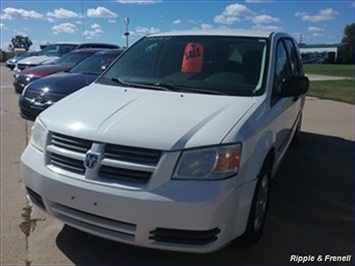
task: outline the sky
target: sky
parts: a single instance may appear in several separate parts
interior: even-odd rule
[[[321,44],[340,43],[343,36],[344,27],[348,24],[354,23],[354,15],[355,7],[354,0],[340,1],[335,0],[331,1],[312,0],[299,1],[277,0],[209,1],[134,0],[88,1],[49,1],[1,0],[0,26],[1,32],[1,48],[5,51],[11,42],[11,38],[17,35],[29,36],[33,43],[30,49],[39,49],[39,44],[59,42],[98,42],[113,43],[124,47],[126,40],[124,34],[126,30],[124,19],[129,16],[129,45],[148,34],[159,32],[194,29],[225,29],[251,29],[273,31],[281,31],[291,34],[297,40],[309,44]]]

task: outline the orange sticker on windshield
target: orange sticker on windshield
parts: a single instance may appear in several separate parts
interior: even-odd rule
[[[183,72],[189,72],[200,73],[202,68],[202,64],[204,52],[204,48],[202,44],[198,43],[188,43],[185,47],[183,60],[181,70]]]

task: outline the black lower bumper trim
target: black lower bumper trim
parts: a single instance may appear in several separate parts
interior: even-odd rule
[[[208,244],[217,240],[217,236],[220,232],[220,228],[215,228],[208,230],[203,230],[199,231],[193,230],[182,230],[174,229],[160,228],[155,229],[157,230],[150,231],[151,236],[148,238],[160,242],[170,243],[174,243],[192,245],[203,245]]]
[[[30,197],[31,201],[39,207],[44,210],[46,210],[44,203],[41,196],[32,190],[28,187],[26,187],[26,191],[28,196]]]

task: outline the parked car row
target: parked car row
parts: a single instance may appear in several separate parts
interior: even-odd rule
[[[288,34],[277,32],[230,30],[198,30],[152,34],[144,37],[131,46],[100,74],[120,51],[100,51],[66,71],[36,80],[26,86],[20,98],[22,117],[32,119],[45,108],[50,106],[36,118],[29,143],[21,158],[21,173],[28,198],[38,207],[69,225],[92,234],[128,244],[167,250],[204,253],[222,248],[238,238],[248,245],[256,243],[262,234],[267,214],[271,182],[290,145],[300,134],[305,97],[309,84],[308,78],[304,76],[302,62],[296,41]],[[85,85],[89,85],[56,102],[65,95]]]
[[[58,59],[63,55],[73,50],[87,48],[117,49],[120,48],[118,45],[105,43],[85,43],[81,44],[71,43],[57,43],[53,44],[44,45],[42,50],[38,51],[34,54],[32,52],[28,52],[24,55],[19,57],[12,58],[8,60],[6,66],[15,71],[15,74],[18,74],[20,71],[30,67],[46,64],[50,64],[54,62]]]
[[[37,56],[39,53],[39,51],[29,51],[17,56],[16,56],[7,60],[6,62],[6,66],[12,70],[15,68],[17,62],[28,57]]]
[[[22,118],[34,121],[41,112],[66,96],[88,85],[95,80],[108,65],[124,51],[121,49],[112,49],[97,52],[97,49],[81,49],[84,51],[73,51],[60,62],[73,62],[79,59],[85,59],[70,68],[69,64],[65,65],[42,66],[28,69],[22,72],[28,72],[20,75],[14,84],[20,84],[22,80],[26,85],[26,79],[31,80],[34,76],[36,80],[26,86],[19,99],[20,114]],[[54,71],[59,73],[49,75],[45,75]],[[24,86],[19,85],[19,89]],[[41,75],[46,77],[39,78]],[[94,53],[94,55],[89,55]]]
[[[15,58],[8,60],[7,65],[10,69],[14,69],[14,79],[13,84],[16,92],[22,94],[26,87],[26,93],[19,97],[20,114],[24,119],[35,120],[39,113],[49,106],[72,92],[85,86],[97,78],[97,77],[119,54],[123,52],[123,49],[118,49],[118,45],[102,43],[85,43],[80,45],[64,43],[46,45],[40,52],[28,52]],[[43,78],[60,72],[64,73],[54,78],[43,79]],[[76,75],[74,79],[72,78],[74,74]],[[53,80],[55,80],[55,86]]]
[[[95,48],[85,48],[83,49],[78,49],[64,55],[53,63],[52,64],[37,66],[25,69],[18,74],[14,74],[14,80],[13,84],[16,92],[22,94],[23,88],[31,82],[42,77],[59,72],[65,71],[86,58],[103,49]]]

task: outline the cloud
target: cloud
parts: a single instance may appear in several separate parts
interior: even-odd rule
[[[109,19],[108,22],[111,23],[116,23],[118,22],[114,19]]]
[[[317,14],[313,15],[309,15],[309,13],[305,12],[297,12],[296,11],[295,16],[300,17],[303,21],[312,22],[317,22],[333,20],[338,14],[340,13],[331,8],[327,8],[319,11]]]
[[[271,25],[263,25],[257,24],[252,27],[253,30],[269,31],[278,31],[282,30],[282,27]]]
[[[5,20],[22,19],[40,19],[44,16],[36,11],[30,10],[19,9],[15,8],[8,7],[4,9],[2,14],[1,15],[1,19]]]
[[[77,24],[82,24],[82,21],[80,20],[78,20],[74,22]]]
[[[313,26],[309,26],[311,27],[308,27],[308,30],[312,32],[316,32],[323,31],[323,29],[318,27]]]
[[[215,23],[222,24],[232,24],[237,21],[242,21],[239,18],[235,17],[230,17],[222,15],[217,15],[216,17],[215,15],[214,21]]]
[[[101,26],[99,24],[95,23],[91,25],[90,28],[96,30],[97,29],[101,29]]]
[[[222,13],[214,17],[214,21],[215,23],[224,24],[232,24],[237,21],[241,21],[240,17],[245,17],[247,18],[253,15],[255,13],[244,5],[236,3],[237,4],[232,4],[227,6]]]
[[[325,35],[317,32],[316,32],[312,34],[312,37],[316,37],[314,38],[318,37],[322,37]]]
[[[181,23],[182,21],[179,19],[175,19],[177,20],[174,20],[172,24],[176,25]]]
[[[246,3],[266,3],[273,2],[273,0],[245,0]]]
[[[211,29],[214,27],[212,25],[203,23],[202,25],[201,23],[201,29]]]
[[[95,23],[90,26],[90,28],[93,30],[86,30],[83,34],[87,39],[91,39],[95,37],[100,35],[101,33],[105,33],[104,32],[99,24]]]
[[[146,4],[144,5],[159,3],[163,1],[159,0],[117,0],[118,3],[125,4]]]
[[[88,17],[101,18],[115,18],[119,16],[115,13],[104,7],[100,6],[99,5],[96,9],[94,8],[89,8],[87,11],[87,15]]]
[[[267,15],[263,14],[265,15],[258,15],[251,18],[252,22],[256,24],[271,23],[278,23],[282,21],[278,18]]]
[[[47,16],[52,18],[63,19],[74,18],[78,18],[80,16],[79,14],[67,9],[59,8],[60,9],[55,9],[54,12],[47,12]]]
[[[160,32],[160,29],[152,27],[149,28],[145,27],[136,27],[135,33],[139,36],[144,36],[146,35]]]
[[[0,23],[0,29],[3,30],[7,29],[8,28],[4,25],[6,24]]]
[[[97,29],[92,31],[87,30],[82,34],[88,39],[92,39],[97,36],[98,36],[102,33],[103,33],[105,32],[101,29]]]
[[[243,16],[252,15],[255,13],[248,8],[244,5],[238,4],[233,4],[226,7],[222,14],[226,16]]]
[[[55,35],[57,35],[61,33],[68,33],[72,34],[76,32],[77,30],[76,26],[74,24],[68,23],[61,23],[63,24],[56,25],[52,27],[53,33]]]
[[[46,20],[51,23],[54,23],[55,21],[53,18],[49,17],[47,17]]]

